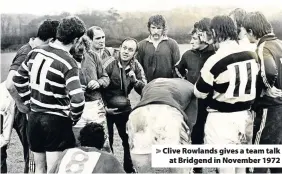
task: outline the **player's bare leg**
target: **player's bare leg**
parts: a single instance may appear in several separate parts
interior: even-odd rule
[[[49,172],[53,166],[59,158],[62,152],[60,151],[55,151],[53,152],[46,152],[47,166],[47,171]]]
[[[36,166],[35,171],[35,173],[46,173],[46,155],[45,153],[41,153],[33,152],[34,156],[35,166]]]

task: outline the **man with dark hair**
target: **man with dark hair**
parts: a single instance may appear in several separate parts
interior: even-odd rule
[[[140,63],[144,69],[145,74],[148,81],[149,82],[154,79],[161,77],[167,78],[171,78],[175,76],[174,71],[174,65],[179,61],[180,57],[180,51],[177,43],[174,39],[167,37],[167,23],[165,19],[162,15],[156,15],[150,17],[147,26],[150,34],[148,38],[143,40],[139,44],[139,50],[137,55],[137,59]]]
[[[26,115],[29,109],[21,103],[21,99],[16,90],[14,84],[12,80],[21,64],[26,58],[29,52],[34,48],[48,43],[50,40],[55,39],[56,35],[57,27],[59,25],[59,21],[47,19],[39,26],[36,38],[31,38],[28,43],[21,47],[18,51],[15,57],[12,62],[6,82],[6,86],[9,92],[15,101],[16,105],[14,113],[14,121],[13,126],[16,131],[23,146],[24,155],[25,163],[24,173],[28,173],[29,167],[29,149],[26,132],[27,120]],[[6,163],[6,156],[7,158],[6,150],[7,146],[1,147],[1,174],[8,171],[2,168],[7,168]]]
[[[50,173],[125,173],[121,165],[114,155],[101,151],[101,147],[102,148],[105,141],[105,135],[104,128],[102,125],[95,123],[88,123],[81,129],[79,137],[80,147],[73,148],[65,150],[50,171]],[[78,163],[80,167],[75,167]]]
[[[30,108],[28,124],[27,128],[28,140],[30,148],[33,153],[36,166],[35,172],[46,173],[46,161],[48,172],[62,151],[68,148],[74,147],[75,143],[75,139],[72,130],[72,126],[79,120],[83,110],[85,101],[84,94],[79,79],[79,74],[77,62],[72,57],[69,52],[70,50],[84,34],[86,30],[85,25],[78,17],[72,16],[62,19],[57,29],[56,40],[32,50],[20,67],[13,78],[14,84],[19,94],[24,105]]]
[[[190,43],[192,45],[192,49],[185,52],[182,57],[180,61],[175,65],[175,70],[177,74],[180,78],[184,78],[193,84],[195,84],[197,80],[200,75],[200,71],[206,61],[209,57],[215,53],[214,45],[209,43],[212,38],[212,33],[210,29],[210,25],[211,19],[207,18],[204,18],[194,24],[194,27],[191,33],[192,37]],[[204,100],[198,99],[198,111],[197,122],[194,127],[192,133],[192,144],[202,144],[204,136],[204,126],[207,116],[206,105]],[[197,174],[201,171],[196,168],[194,170]]]
[[[96,26],[92,26],[87,30],[86,34],[91,40],[91,50],[97,54],[99,59],[100,59],[102,60],[102,64],[109,56],[110,58],[111,54],[109,50],[105,47],[105,34],[101,27]]]
[[[191,33],[191,39],[190,43],[192,47],[191,50],[186,51],[183,55],[181,59],[175,66],[177,74],[180,78],[184,78],[186,79],[193,84],[196,82],[200,74],[200,70],[207,59],[209,57],[215,53],[215,51],[213,45],[208,43],[204,40],[202,39],[202,35],[207,35],[209,41],[212,37],[212,34],[209,28],[210,26],[210,21],[212,21],[208,18],[204,18],[198,22],[195,23],[193,29]]]
[[[237,28],[238,40],[239,44],[244,45],[246,47],[247,47],[253,51],[257,50],[256,49],[256,44],[250,43],[250,42],[247,36],[247,33],[244,27],[243,26],[244,19],[247,13],[244,9],[238,8],[235,9],[229,13],[229,17],[231,17],[235,24]]]
[[[273,29],[271,25],[264,15],[260,12],[251,12],[253,13],[248,13],[244,19],[243,26],[247,32],[247,36],[251,42],[257,44],[257,52],[259,60],[260,68],[259,80],[258,85],[258,97],[255,102],[254,107],[257,116],[256,117],[254,127],[254,133],[256,133],[256,137],[254,139],[254,144],[282,144],[282,129],[281,125],[282,115],[282,50],[282,42],[277,38],[273,32]],[[267,173],[268,168],[256,168],[254,172],[257,173]],[[271,173],[282,173],[282,168],[270,168]]]
[[[247,13],[245,10],[240,8],[237,8],[235,9],[229,13],[229,15],[233,20],[237,28],[238,38],[241,39],[246,38],[246,33],[244,32],[240,32],[245,28],[241,28],[243,27],[243,22],[244,18]]]
[[[103,97],[105,102],[107,114],[107,121],[109,136],[109,140],[112,151],[114,131],[113,126],[116,125],[119,134],[121,138],[124,151],[124,168],[127,173],[135,172],[131,159],[128,141],[128,135],[126,132],[126,123],[132,108],[129,100],[128,96],[132,89],[134,88],[139,95],[146,83],[145,75],[142,67],[139,62],[134,58],[138,50],[138,46],[136,40],[132,38],[126,38],[122,43],[120,47],[119,57],[116,58],[112,57],[104,63],[105,68],[110,78],[111,82],[109,86],[103,91]]]
[[[252,138],[252,131],[253,119],[250,110],[252,104],[256,96],[256,83],[258,71],[257,57],[256,53],[237,43],[238,37],[235,24],[231,18],[227,16],[215,16],[211,22],[211,28],[214,38],[213,40],[217,43],[219,47],[215,54],[208,59],[201,70],[201,75],[194,88],[194,92],[197,97],[207,100],[207,108],[208,114],[204,132],[205,132],[205,136],[204,140],[205,144],[248,144]],[[245,168],[220,168],[219,173],[238,173],[245,172]]]

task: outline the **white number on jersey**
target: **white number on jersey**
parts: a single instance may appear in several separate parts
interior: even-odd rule
[[[90,152],[86,152],[82,150],[77,148],[72,148],[74,149],[69,149],[65,155],[64,156],[59,167],[58,173],[67,174],[75,173],[92,174],[93,171],[100,157],[101,153],[92,151]]]
[[[35,58],[33,62],[33,63],[30,74],[30,83],[32,87],[32,88],[40,90],[44,90],[46,80],[47,72],[48,72],[51,65],[54,60],[45,56],[41,55],[43,54],[38,53]]]

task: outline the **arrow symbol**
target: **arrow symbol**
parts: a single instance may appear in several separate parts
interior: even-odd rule
[[[162,151],[160,149],[156,149],[156,153],[160,153]]]

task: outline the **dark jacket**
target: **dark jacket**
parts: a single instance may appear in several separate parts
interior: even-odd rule
[[[139,62],[134,58],[133,58],[125,68],[123,68],[120,62],[120,58],[116,58],[112,57],[106,61],[103,65],[110,79],[110,83],[108,87],[103,90],[103,98],[105,102],[106,106],[109,100],[114,96],[123,96],[128,97],[128,95],[133,88],[134,88],[137,93],[140,94],[143,88],[146,84],[147,83],[143,69]],[[128,77],[128,73],[131,69],[135,73],[137,80],[137,82],[135,83],[131,81],[129,75]]]
[[[193,84],[195,84],[197,80],[200,75],[200,71],[208,58],[215,53],[215,49],[214,49],[213,45],[209,45],[209,46],[202,50],[189,50],[184,53],[181,59],[175,66],[176,73],[180,78],[184,78],[186,79]],[[186,73],[186,68],[188,71],[188,73]]]
[[[274,98],[264,95],[264,91],[268,88],[275,87],[282,90],[282,41],[277,38],[273,33],[264,36],[259,40],[257,52],[259,57],[260,69],[260,75],[258,81],[258,87],[259,93],[258,91],[259,98],[256,99],[255,104],[259,107],[267,108],[268,107],[278,105],[282,105],[282,97]]]

